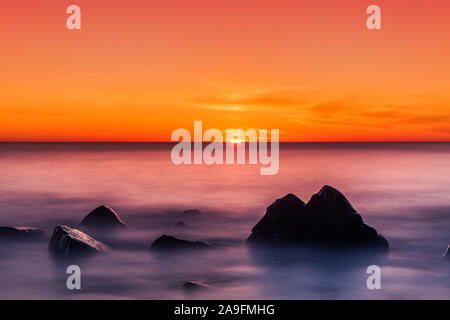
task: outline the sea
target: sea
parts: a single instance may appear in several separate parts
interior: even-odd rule
[[[260,175],[260,165],[245,164],[213,165],[175,165],[171,159],[171,143],[0,143],[0,226],[33,226],[45,230],[44,238],[30,242],[0,242],[0,299],[450,299],[450,259],[441,258],[450,242],[450,143],[280,143],[279,170],[276,175]],[[275,200],[291,192],[306,202],[324,185],[330,185],[341,191],[369,225],[377,229],[390,243],[389,253],[384,256],[367,255],[363,252],[319,252],[303,248],[254,248],[245,242],[252,228],[264,214],[267,207]],[[82,230],[112,247],[109,252],[82,259],[57,259],[48,252],[48,242],[56,225],[65,225]],[[99,205],[107,205],[115,210],[128,227],[126,231],[90,233],[79,226],[81,219]],[[149,250],[153,241],[164,234],[187,240],[200,240],[214,244],[212,249],[165,253]],[[81,272],[81,290],[69,290],[67,286],[68,265],[79,265]],[[380,289],[368,287],[368,266],[380,266]],[[194,280],[204,286],[196,290],[185,290],[183,283]],[[198,209],[199,214],[185,214],[183,210]]]

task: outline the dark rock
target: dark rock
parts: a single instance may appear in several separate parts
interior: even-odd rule
[[[202,214],[201,213],[201,211],[197,209],[187,209],[189,210],[184,210],[182,213],[186,215],[194,215],[194,216]]]
[[[101,242],[94,239],[79,230],[75,229],[63,225],[55,227],[54,231],[49,243],[49,248],[51,252],[57,255],[66,256],[84,255],[98,253],[108,251],[109,248]]]
[[[249,237],[248,241],[259,242],[272,241],[276,241],[278,235],[280,231],[290,226],[292,222],[297,219],[297,215],[305,203],[293,194],[288,194],[284,198],[278,199],[267,208],[266,213],[262,219],[253,227],[251,236]]]
[[[450,259],[450,245],[449,245],[446,251],[443,256],[445,258]]]
[[[183,289],[187,290],[191,290],[206,289],[211,287],[207,285],[200,282],[194,281],[186,281],[182,286]]]
[[[12,241],[23,240],[32,240],[40,238],[43,238],[44,233],[41,229],[32,227],[15,227],[1,226],[0,229],[0,240],[8,240]]]
[[[109,228],[114,228],[125,229],[127,228],[125,224],[118,215],[112,208],[102,205],[94,210],[84,217],[80,224],[82,226],[100,228],[104,227]]]
[[[166,250],[189,249],[198,249],[211,247],[209,243],[198,241],[190,241],[186,240],[178,239],[172,236],[162,235],[158,239],[154,241],[150,248],[152,250]]]
[[[176,223],[175,226],[182,227],[187,226],[187,225],[184,221],[180,221]]]
[[[361,217],[342,193],[330,186],[324,186],[319,192],[311,197],[310,201],[306,204],[294,195],[290,194],[281,199],[277,200],[267,208],[265,216],[255,225],[250,236],[247,241],[251,243],[262,243],[276,245],[293,245],[316,246],[349,248],[364,247],[370,247],[387,250],[389,245],[382,235],[373,228],[364,223]]]
[[[351,213],[357,213],[356,211],[350,203],[341,192],[334,188],[326,185],[316,194],[314,194],[306,205],[309,210],[322,215],[329,216],[334,216],[343,215]]]

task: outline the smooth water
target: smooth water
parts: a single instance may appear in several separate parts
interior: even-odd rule
[[[29,243],[0,243],[0,298],[67,299],[126,299],[130,298],[157,299],[401,299],[450,299],[450,262],[440,258],[450,241],[450,144],[441,143],[339,144],[281,144],[279,174],[272,176],[261,176],[258,165],[174,165],[171,161],[169,144],[76,144],[0,144],[0,225],[41,227],[46,233],[46,240]],[[245,243],[252,227],[263,215],[267,206],[287,193],[294,193],[305,201],[325,184],[331,185],[343,192],[368,223],[387,238],[391,246],[389,256],[381,258],[352,254],[307,252],[297,248],[283,251],[250,249]],[[63,224],[75,227],[86,214],[101,204],[112,206],[129,226],[127,231],[111,235],[91,234],[106,241],[115,249],[109,253],[77,261],[54,260],[46,249],[54,225]],[[216,249],[184,253],[162,254],[148,251],[149,246],[160,234],[170,234],[181,238],[202,240],[220,244]],[[66,267],[73,262],[82,268],[82,291],[71,291],[66,288]],[[366,268],[373,263],[382,267],[382,290],[368,290],[366,286]],[[211,287],[193,292],[181,289],[182,283],[190,280],[199,281]],[[202,216],[184,216],[181,211],[194,208],[201,210]],[[187,223],[186,227],[174,226],[179,220]]]

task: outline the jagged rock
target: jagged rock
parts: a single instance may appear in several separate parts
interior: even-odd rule
[[[187,209],[189,210],[184,210],[182,213],[186,215],[194,215],[194,216],[202,214],[201,213],[201,211],[197,209]]]
[[[62,225],[55,227],[54,231],[49,243],[49,248],[51,252],[57,255],[68,256],[80,255],[84,255],[105,252],[109,249],[105,244],[92,238],[86,234],[79,230],[71,228],[67,226]]]
[[[22,240],[32,240],[36,239],[41,238],[43,237],[44,233],[41,229],[32,227],[17,227],[1,226],[0,229],[0,240],[9,240],[13,241]]]
[[[187,290],[191,290],[206,289],[211,287],[207,285],[200,282],[194,281],[186,281],[182,286],[183,289]]]
[[[278,235],[281,229],[288,227],[291,223],[297,219],[297,214],[305,204],[305,203],[293,194],[289,194],[281,199],[278,199],[267,208],[266,213],[262,219],[253,227],[251,236],[249,237],[248,241],[255,242],[276,241]]]
[[[186,240],[178,239],[172,236],[163,235],[156,239],[153,243],[150,248],[152,250],[166,250],[189,249],[194,249],[207,248],[211,246],[208,243],[199,241],[190,241]]]
[[[389,245],[382,235],[373,228],[364,223],[361,217],[342,193],[330,186],[324,186],[319,192],[311,197],[310,201],[306,204],[294,195],[289,194],[283,198],[277,200],[267,208],[265,216],[255,225],[250,236],[247,241],[251,243],[262,243],[276,245],[294,245],[340,247],[352,248],[365,246],[387,250]]]
[[[86,216],[83,219],[80,224],[80,226],[99,228],[105,227],[108,228],[116,228],[127,229],[126,224],[122,221],[118,215],[112,208],[103,205],[98,207],[91,212]]]
[[[450,259],[450,243],[446,251],[443,256],[445,258]]]
[[[335,216],[344,215],[352,213],[357,213],[351,204],[341,192],[334,188],[326,185],[316,194],[314,194],[306,205],[307,209],[315,213],[327,216]]]

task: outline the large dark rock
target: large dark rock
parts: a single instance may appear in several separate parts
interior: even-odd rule
[[[8,240],[12,241],[25,240],[32,240],[42,238],[44,234],[42,230],[38,228],[30,227],[18,227],[0,226],[0,240]]]
[[[97,228],[110,228],[125,229],[127,228],[125,224],[118,215],[112,208],[102,205],[95,209],[82,219],[80,226],[83,226]]]
[[[198,249],[211,247],[209,243],[198,241],[190,241],[186,240],[178,239],[172,236],[163,235],[156,239],[153,243],[150,248],[152,250],[168,250],[191,249]]]
[[[364,223],[361,217],[342,193],[330,186],[324,186],[319,192],[311,197],[310,201],[306,204],[294,195],[289,194],[283,198],[277,200],[267,208],[265,216],[255,225],[250,236],[247,241],[251,243],[257,243],[277,245],[293,245],[316,246],[349,248],[364,247],[370,247],[387,250],[389,245],[382,235],[373,228]]]
[[[49,250],[54,254],[64,256],[73,256],[86,255],[108,251],[109,248],[103,243],[92,238],[88,235],[79,230],[75,229],[62,225],[55,227],[52,236],[49,243]]]

